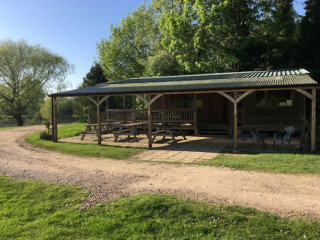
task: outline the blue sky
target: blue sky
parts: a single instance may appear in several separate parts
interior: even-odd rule
[[[39,44],[62,56],[75,65],[75,72],[66,79],[71,83],[70,88],[75,88],[81,84],[83,78],[90,69],[93,62],[97,58],[96,44],[103,38],[107,38],[110,33],[109,28],[111,24],[118,24],[122,17],[136,9],[139,5],[143,3],[143,0],[1,0],[0,11],[0,40],[10,39],[15,40],[25,39],[31,44]],[[303,13],[303,0],[297,0],[295,4],[299,14]]]
[[[143,0],[1,0],[0,9],[0,40],[10,39],[15,40],[24,39],[31,44],[39,44],[62,56],[75,65],[75,72],[67,78],[67,82],[71,82],[73,88],[77,87],[81,83],[83,78],[89,70],[97,55],[96,44],[103,38],[107,38],[110,33],[109,28],[111,24],[118,24],[123,16],[136,9],[139,5],[143,3]]]

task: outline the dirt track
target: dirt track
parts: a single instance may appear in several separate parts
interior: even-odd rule
[[[226,168],[164,164],[114,160],[99,158],[71,156],[33,148],[23,141],[24,136],[42,128],[38,126],[0,131],[0,174],[26,179],[39,180],[48,182],[74,184],[87,187],[91,193],[87,202],[83,204],[84,208],[101,201],[134,194],[151,192],[176,194],[182,196],[214,203],[235,204],[242,205],[273,212],[280,216],[307,216],[320,220],[320,177],[310,176],[301,176],[243,171],[237,171]]]

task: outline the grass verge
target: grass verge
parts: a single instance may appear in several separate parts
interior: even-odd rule
[[[109,146],[93,144],[87,144],[65,143],[55,142],[43,140],[39,138],[39,132],[29,135],[25,138],[26,142],[30,143],[32,146],[62,153],[76,155],[86,156],[101,157],[117,159],[126,159],[143,151],[147,149],[143,148],[133,148],[125,147]],[[73,123],[67,125],[59,126],[58,134],[59,134],[58,138],[63,138],[75,136],[80,134],[80,132],[84,130],[85,123]]]
[[[298,219],[281,219],[269,213],[243,207],[214,205],[183,199],[168,195],[151,194],[122,198],[114,201],[101,203],[88,210],[80,211],[81,202],[85,200],[87,193],[78,187],[74,187],[35,182],[13,180],[0,176],[0,236],[4,239],[295,239],[320,239],[320,222]]]
[[[202,165],[208,165],[229,167],[235,169],[244,170],[248,170],[265,171],[279,173],[302,174],[311,174],[320,175],[320,155],[314,154],[274,153],[262,153],[260,154],[220,154],[216,157],[209,161],[195,163]]]
[[[13,129],[18,127],[0,127],[0,131],[8,130]]]

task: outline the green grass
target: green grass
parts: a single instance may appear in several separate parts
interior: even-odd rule
[[[8,130],[13,129],[18,127],[0,127],[0,131]]]
[[[80,210],[81,203],[86,199],[88,193],[77,187],[25,181],[18,181],[0,176],[0,239],[7,239],[295,239],[320,239],[320,223],[301,219],[281,219],[269,213],[238,206],[231,206],[211,205],[204,203],[187,200],[168,195],[141,195],[123,198],[114,201],[101,203],[88,210]]]
[[[192,164],[203,165],[222,166],[242,170],[248,170],[263,171],[279,173],[302,174],[311,174],[320,175],[320,155],[314,154],[272,153],[250,154],[226,154],[222,153],[215,158],[209,161],[192,163]],[[76,155],[87,156],[102,157],[118,159],[125,159],[146,150],[146,148],[134,148],[110,146],[100,146],[96,144],[85,144],[63,143],[56,143],[39,139],[39,132],[26,136],[26,141],[36,147],[42,148],[63,153]],[[59,138],[71,137],[77,135],[84,130],[85,123],[74,123],[58,127]]]
[[[250,170],[265,171],[279,173],[302,174],[313,174],[320,175],[320,155],[316,154],[309,154],[271,153],[262,153],[260,154],[239,154],[235,155],[225,154],[220,154],[215,158],[209,161],[205,162],[197,163],[203,165],[209,165],[229,167],[235,169],[246,170]]]
[[[30,143],[32,146],[62,153],[76,155],[86,156],[101,157],[117,159],[126,159],[143,151],[147,149],[143,148],[133,148],[125,147],[109,146],[94,144],[83,144],[69,143],[55,142],[43,140],[39,138],[39,132],[29,135],[25,138],[26,142]],[[80,134],[80,132],[84,130],[85,123],[74,123],[66,125],[60,126],[58,130],[58,138],[63,138],[75,136]]]

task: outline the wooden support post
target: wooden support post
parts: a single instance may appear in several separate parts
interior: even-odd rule
[[[306,91],[307,90],[299,89],[294,89],[298,92],[302,94],[311,100],[311,152],[314,152],[316,149],[316,88],[312,88],[312,92],[311,94]]]
[[[151,106],[150,101],[151,97],[152,96],[148,95],[148,103],[147,107],[148,115],[148,148],[151,149],[152,147],[152,119]]]
[[[238,96],[236,91],[235,93],[234,91],[234,95],[233,97],[228,94],[224,92],[216,92],[219,94],[225,97],[231,101],[234,105],[234,115],[233,119],[234,125],[234,129],[233,144],[234,152],[237,152],[238,150],[238,103],[242,100],[247,96],[253,92],[254,91],[248,91]]]
[[[194,126],[195,124],[194,128],[195,127],[194,133],[197,137],[199,134],[198,124],[197,117],[198,119],[197,114],[197,96],[198,95],[194,94],[194,105],[193,103],[194,107],[193,105],[194,109],[194,117],[193,115],[194,119]]]
[[[141,95],[136,96],[146,105],[147,105],[148,124],[148,148],[151,149],[152,147],[152,116],[151,107],[152,103],[153,103],[164,94],[158,94],[154,97],[151,100],[151,96],[149,93],[148,98],[148,100],[147,100]]]
[[[238,150],[238,103],[236,102],[234,102],[234,126],[233,147],[234,152],[237,152]]]
[[[52,97],[52,130],[53,142],[57,142],[58,140],[58,135],[57,120],[58,122],[57,113],[57,99],[56,97]]]
[[[136,100],[135,96],[132,96],[132,120],[135,121],[137,120],[136,113]]]
[[[52,140],[54,143],[54,131],[55,133],[54,124],[54,97],[51,97],[51,117],[52,131]]]
[[[100,97],[97,97],[97,105],[96,103],[97,111],[97,128],[98,144],[101,145],[101,114],[100,105],[99,103]]]
[[[312,90],[312,95],[313,99],[311,100],[312,104],[311,110],[311,152],[315,152],[316,148],[316,90],[314,87]]]

